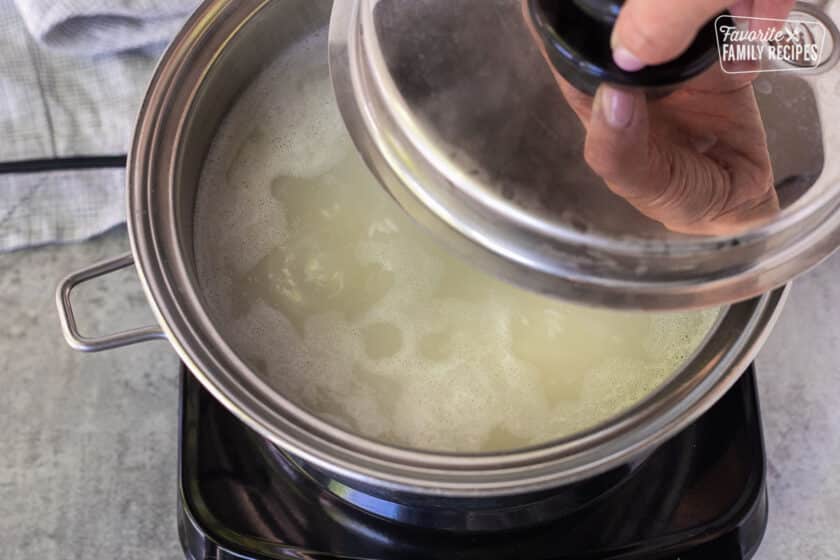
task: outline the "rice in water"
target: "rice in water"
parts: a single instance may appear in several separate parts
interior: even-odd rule
[[[486,275],[447,254],[413,224],[378,185],[355,152],[334,102],[326,61],[326,33],[321,33],[296,46],[263,72],[235,104],[217,134],[205,164],[197,201],[196,252],[202,287],[218,325],[235,350],[278,392],[331,422],[368,437],[413,448],[464,452],[502,450],[548,441],[594,425],[639,401],[663,382],[699,346],[715,320],[717,311],[657,315],[594,310],[552,300],[518,289]]]

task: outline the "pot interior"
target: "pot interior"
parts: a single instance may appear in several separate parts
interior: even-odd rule
[[[214,137],[210,146],[185,140],[185,146],[202,146],[206,154],[198,182],[193,215],[194,260],[201,290],[212,319],[234,352],[277,393],[341,429],[390,444],[429,451],[482,453],[526,448],[582,433],[631,407],[664,383],[700,345],[717,319],[717,310],[651,314],[585,308],[526,291],[487,275],[444,250],[398,208],[364,166],[342,123],[329,76],[327,30],[299,28],[289,44],[269,44],[259,35],[252,39],[268,62],[245,75],[237,62],[256,58],[253,52],[230,50],[231,66],[238,69],[228,80],[248,85],[233,91],[228,112],[198,119],[201,138]],[[214,106],[217,98],[208,82],[206,106]],[[313,13],[309,20],[318,21],[324,14]],[[217,121],[216,130],[202,128]]]

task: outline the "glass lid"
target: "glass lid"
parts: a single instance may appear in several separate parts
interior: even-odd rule
[[[719,305],[758,295],[784,283],[827,257],[840,243],[840,166],[833,154],[840,153],[840,81],[838,33],[840,2],[733,2],[730,11],[704,13],[699,26],[681,12],[683,3],[661,2],[663,8],[652,12],[653,2],[609,0],[350,0],[335,3],[330,29],[330,63],[334,88],[345,123],[360,152],[385,188],[407,212],[464,257],[502,277],[533,290],[594,305],[648,309],[673,309]]]

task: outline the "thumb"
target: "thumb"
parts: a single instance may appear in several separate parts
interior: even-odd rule
[[[700,29],[710,20],[725,9],[734,4],[737,0],[626,0],[614,28],[612,39],[613,53],[616,64],[625,71],[634,72],[647,66],[663,64],[677,58],[691,45]]]
[[[656,154],[649,137],[650,129],[647,101],[644,92],[624,90],[603,84],[596,94],[588,127],[584,156],[588,164],[607,184],[614,193],[630,201],[656,198],[659,183],[648,179],[659,174]]]

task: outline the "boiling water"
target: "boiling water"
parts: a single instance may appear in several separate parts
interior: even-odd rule
[[[329,421],[372,438],[420,449],[458,451],[502,450],[546,441],[589,427],[634,404],[657,387],[697,348],[713,323],[717,312],[652,315],[587,309],[534,295],[496,280],[455,259],[426,238],[381,189],[354,152],[334,102],[325,59],[325,36],[320,34],[299,45],[267,69],[239,99],[220,128],[205,165],[197,204],[196,255],[202,286],[217,323],[240,356],[257,369],[274,389]]]

